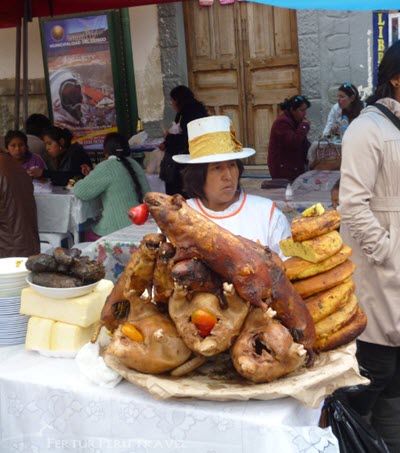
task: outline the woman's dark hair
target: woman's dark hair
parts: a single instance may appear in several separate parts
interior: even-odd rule
[[[22,131],[16,130],[8,130],[4,138],[5,148],[8,148],[8,146],[13,139],[16,138],[20,138],[25,144],[27,147],[27,136]]]
[[[393,78],[400,73],[400,41],[397,41],[387,49],[378,67],[377,84],[373,93],[366,101],[368,105],[371,105],[380,99],[385,98],[395,98],[395,91],[393,86],[390,81]]]
[[[177,107],[181,110],[187,103],[191,102],[195,99],[194,94],[189,88],[183,85],[179,85],[172,89],[170,93],[170,97],[176,102]]]
[[[51,122],[48,117],[42,114],[35,113],[31,115],[27,118],[25,126],[26,134],[34,135],[41,138],[42,134],[44,130],[49,128],[52,126]]]
[[[279,106],[281,110],[288,110],[291,108],[294,110],[296,110],[304,104],[306,104],[306,105],[308,109],[311,105],[310,101],[305,97],[301,95],[298,95],[294,96],[289,99],[285,99]]]
[[[71,146],[71,142],[73,138],[73,136],[70,130],[66,128],[62,128],[55,126],[51,126],[43,131],[42,136],[47,136],[58,143],[61,147],[61,142],[60,144],[61,139],[64,139],[64,143],[63,148],[67,149]]]
[[[198,164],[189,164],[184,168],[182,172],[183,184],[183,189],[188,198],[198,198],[201,200],[205,199],[204,187],[206,180],[207,175],[208,163],[202,163]],[[239,182],[244,170],[244,166],[241,160],[237,159],[236,161],[239,171]],[[238,183],[238,189],[240,189],[240,183]]]
[[[103,149],[105,154],[112,155],[116,156],[117,158],[124,166],[129,173],[131,177],[133,184],[135,190],[138,195],[139,203],[142,203],[144,195],[140,184],[137,176],[134,170],[127,159],[130,155],[130,149],[129,144],[127,138],[123,135],[117,132],[113,132],[106,135],[103,142]]]
[[[341,85],[337,90],[344,93],[350,97],[354,96],[354,100],[351,103],[348,108],[342,110],[342,115],[345,114],[349,120],[349,124],[353,120],[358,117],[361,111],[364,107],[363,101],[361,100],[359,92],[357,88],[352,83],[346,82]]]

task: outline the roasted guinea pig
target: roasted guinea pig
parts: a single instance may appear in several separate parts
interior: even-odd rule
[[[171,276],[178,285],[184,287],[188,292],[187,297],[189,300],[193,297],[193,293],[197,291],[209,292],[217,296],[220,302],[221,308],[226,308],[227,304],[223,290],[222,280],[219,275],[214,272],[198,259],[190,259],[186,260],[180,261],[174,265],[171,271]]]
[[[257,383],[270,382],[299,368],[306,363],[306,351],[302,345],[294,342],[292,337],[287,329],[278,321],[273,318],[275,314],[270,308],[266,313],[258,308],[253,307],[245,321],[244,325],[239,336],[231,349],[231,354],[233,363],[237,372],[247,379]]]
[[[125,273],[122,273],[110,294],[108,296],[101,312],[100,321],[101,326],[105,325],[108,330],[112,332],[122,323],[126,322],[130,312],[130,302],[124,295],[126,281],[126,277]],[[91,341],[95,342],[96,338]]]
[[[148,234],[144,236],[138,248],[132,255],[129,262],[124,271],[125,277],[125,295],[128,299],[131,296],[141,296],[146,289],[147,291],[147,301],[150,301],[152,296],[153,276],[158,251],[161,244],[166,241],[165,235],[155,233],[153,234]]]
[[[168,242],[165,242],[160,245],[157,256],[155,268],[154,267],[153,280],[154,301],[158,304],[167,304],[169,299],[173,292],[174,286],[174,282],[171,273],[171,269],[172,259],[175,253],[175,249],[172,244]]]
[[[205,356],[212,356],[228,349],[239,334],[240,330],[247,315],[250,305],[237,295],[232,285],[224,283],[224,291],[227,304],[227,308],[221,308],[219,300],[215,295],[207,292],[196,292],[190,300],[187,299],[187,291],[182,287],[175,285],[175,290],[169,301],[169,313],[180,335],[188,347],[195,352]]]
[[[159,374],[172,370],[183,364],[191,356],[191,351],[185,344],[178,334],[176,328],[168,315],[160,313],[156,306],[151,303],[146,303],[140,298],[136,296],[131,299],[131,308],[129,317],[126,323],[119,326],[113,335],[113,340],[107,348],[107,352],[117,357],[124,366],[144,373]]]
[[[235,235],[215,223],[187,205],[182,196],[178,195],[170,196],[163,194],[152,192],[146,194],[145,201],[149,206],[150,212],[162,231],[166,235],[176,248],[176,253],[173,259],[176,263],[184,260],[196,258],[204,263],[225,281],[233,284],[240,297],[253,305],[266,310],[269,303],[273,302],[273,306],[283,324],[290,329],[296,340],[303,344],[309,353],[308,365],[312,365],[315,356],[312,349],[315,339],[315,330],[313,321],[304,303],[293,287],[286,275],[277,257],[268,249],[254,242]]]

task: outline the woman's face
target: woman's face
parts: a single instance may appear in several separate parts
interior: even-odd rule
[[[339,90],[338,93],[338,101],[339,107],[343,110],[348,108],[354,100],[355,98],[355,95],[349,96],[344,92]]]
[[[46,135],[42,137],[46,147],[46,149],[50,157],[55,158],[63,154],[64,150],[63,146],[62,145],[62,139],[59,143],[50,137]]]
[[[24,140],[18,137],[15,137],[10,141],[8,145],[7,150],[11,156],[15,159],[19,161],[24,161],[27,150],[27,146],[24,141]]]
[[[295,110],[291,108],[290,109],[292,115],[297,122],[300,123],[305,119],[307,110],[307,104],[305,103],[303,103]]]
[[[173,108],[176,112],[180,112],[178,111],[180,110],[177,102],[175,99],[171,98],[171,103]]]
[[[239,169],[235,160],[218,162],[208,164],[206,179],[204,187],[205,200],[202,200],[205,206],[210,209],[216,211],[222,211],[228,207],[238,199],[237,189],[239,180]]]

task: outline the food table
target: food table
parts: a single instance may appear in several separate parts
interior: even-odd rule
[[[263,197],[268,198],[276,202],[277,207],[284,213],[290,222],[294,217],[300,214],[309,207],[319,202],[323,204],[326,208],[332,208],[331,193],[331,189],[340,177],[340,171],[311,170],[299,176],[292,184],[293,196],[287,199],[286,194],[286,188],[277,188],[269,189],[255,188],[247,189],[246,192]]]
[[[89,201],[83,201],[79,199],[69,190],[63,187],[53,186],[47,191],[39,191],[35,190],[34,196],[36,201],[39,233],[65,233],[69,232],[73,235],[75,244],[79,242],[79,225],[90,219],[94,219],[100,215],[102,208],[101,199],[96,199]]]
[[[119,452],[162,453],[169,452],[264,453],[268,451],[291,453],[330,453],[339,452],[336,439],[329,429],[318,429],[319,410],[311,410],[291,398],[268,401],[253,400],[220,402],[183,399],[156,400],[147,392],[125,381],[110,390],[92,384],[79,374],[76,362],[71,359],[48,358],[33,352],[25,352],[23,345],[0,348],[0,358],[2,365],[0,369],[0,451],[7,452],[99,452],[104,453]]]

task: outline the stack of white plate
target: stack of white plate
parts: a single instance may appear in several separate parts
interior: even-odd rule
[[[4,258],[0,259],[0,345],[11,345],[24,343],[26,334],[27,324],[29,317],[19,314],[21,292],[23,288],[27,287],[26,277],[29,273],[25,266],[26,258]]]

